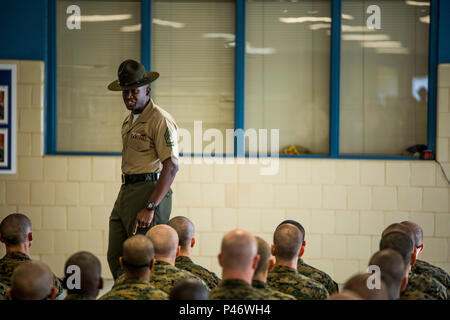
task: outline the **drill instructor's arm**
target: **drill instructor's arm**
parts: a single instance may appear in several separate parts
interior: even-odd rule
[[[151,195],[149,201],[153,202],[158,206],[168,191],[173,181],[178,170],[178,164],[171,159],[173,158],[168,158],[162,162],[163,166],[161,173],[154,190]],[[136,232],[138,227],[148,227],[153,219],[154,211],[150,211],[146,208],[143,208],[137,215],[135,221],[133,231],[133,236]]]

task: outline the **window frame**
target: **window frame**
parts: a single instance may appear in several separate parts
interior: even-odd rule
[[[339,151],[340,119],[340,94],[341,50],[342,0],[331,0],[330,71],[330,112],[329,155],[315,154],[287,155],[279,154],[279,158],[296,158],[382,160],[418,160],[418,157],[389,155],[365,155],[361,154],[349,155],[342,155]],[[56,49],[56,0],[50,0],[48,4],[47,49],[45,61],[46,69],[46,87],[45,94],[46,104],[44,124],[44,155],[99,156],[120,156],[122,152],[63,152],[56,149],[57,129],[56,82]],[[438,10],[439,0],[430,0],[430,8],[428,78],[427,134],[427,145],[435,154],[436,150],[437,94],[438,42]],[[235,89],[234,128],[245,130],[245,66],[246,54],[245,50],[246,36],[246,0],[235,0],[235,30],[236,36],[235,59]],[[141,61],[147,70],[151,70],[151,40],[152,0],[141,0]],[[234,155],[224,154],[212,156],[225,157],[253,157],[244,151],[244,145],[242,140],[234,137]],[[200,157],[204,155],[191,153],[193,154],[179,154],[184,157]],[[270,154],[263,157],[271,157]]]

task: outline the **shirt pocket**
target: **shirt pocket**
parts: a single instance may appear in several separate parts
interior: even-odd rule
[[[137,136],[133,137],[130,132],[129,142],[128,140],[128,146],[132,149],[139,152],[144,152],[149,150],[150,148],[150,144],[149,139],[146,135],[145,138],[144,138],[138,134]]]

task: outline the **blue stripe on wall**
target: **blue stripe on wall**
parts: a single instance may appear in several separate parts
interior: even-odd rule
[[[438,63],[450,63],[450,0],[435,0],[439,2],[439,30],[438,36],[439,40],[438,41],[439,45],[438,56]]]

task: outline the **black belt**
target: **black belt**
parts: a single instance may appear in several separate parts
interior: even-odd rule
[[[146,173],[144,174],[122,174],[122,183],[125,184],[131,184],[144,181],[157,181],[159,178],[160,173]]]

